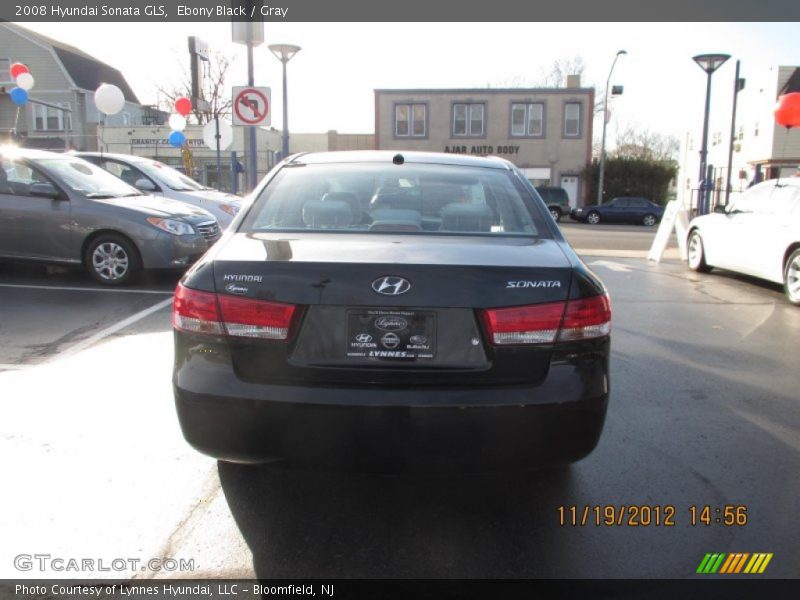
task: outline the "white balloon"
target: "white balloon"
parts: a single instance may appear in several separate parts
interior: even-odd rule
[[[123,93],[117,86],[109,84],[102,84],[97,89],[94,95],[95,103],[99,111],[107,115],[113,115],[121,111],[125,103],[125,99]]]
[[[16,79],[16,84],[18,87],[27,91],[31,90],[34,87],[35,81],[32,75],[27,72],[25,72],[18,75]]]
[[[186,118],[179,114],[172,114],[169,118],[168,123],[171,129],[175,131],[183,131],[187,124]]]

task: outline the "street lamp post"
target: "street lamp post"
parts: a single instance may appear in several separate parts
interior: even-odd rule
[[[281,61],[283,70],[283,124],[282,147],[282,154],[284,159],[289,153],[288,110],[287,103],[287,64],[295,54],[301,50],[299,46],[288,44],[273,44],[268,46],[274,55]]]
[[[706,172],[707,168],[707,149],[710,107],[711,91],[711,80],[712,74],[730,58],[730,55],[724,54],[704,54],[695,56],[692,58],[706,73],[707,77],[706,98],[705,102],[704,121],[700,154],[700,164],[699,179],[700,185],[698,199],[698,210],[699,214],[704,214],[708,212],[706,204],[707,198],[707,176]]]
[[[607,79],[603,109],[603,122],[601,148],[599,166],[599,174],[597,200],[597,204],[602,204],[603,198],[604,178],[605,156],[606,131],[608,120],[608,104],[610,81],[617,61],[621,55],[625,55],[628,53],[624,50],[619,50],[616,54]]]

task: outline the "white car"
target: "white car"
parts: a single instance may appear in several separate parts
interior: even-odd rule
[[[726,207],[719,207],[714,213],[698,217],[691,221],[687,237],[688,265],[694,271],[707,272],[714,266],[783,284],[787,298],[792,304],[800,305],[800,176],[785,179],[765,181],[748,189]]]
[[[97,165],[145,193],[164,197],[201,207],[214,215],[223,230],[227,227],[242,207],[242,199],[236,195],[225,193],[206,187],[175,169],[156,160],[131,155],[93,152],[76,152],[74,154]]]

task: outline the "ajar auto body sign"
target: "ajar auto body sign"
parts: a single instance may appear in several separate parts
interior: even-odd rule
[[[473,145],[471,146],[463,145],[444,146],[444,153],[468,154],[477,155],[497,155],[504,154],[511,155],[518,154],[520,146],[516,145]]]

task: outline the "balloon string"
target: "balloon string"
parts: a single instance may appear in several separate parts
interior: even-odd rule
[[[21,107],[17,106],[16,110],[16,114],[14,123],[13,134],[15,139],[18,139],[18,124],[20,113]]]

